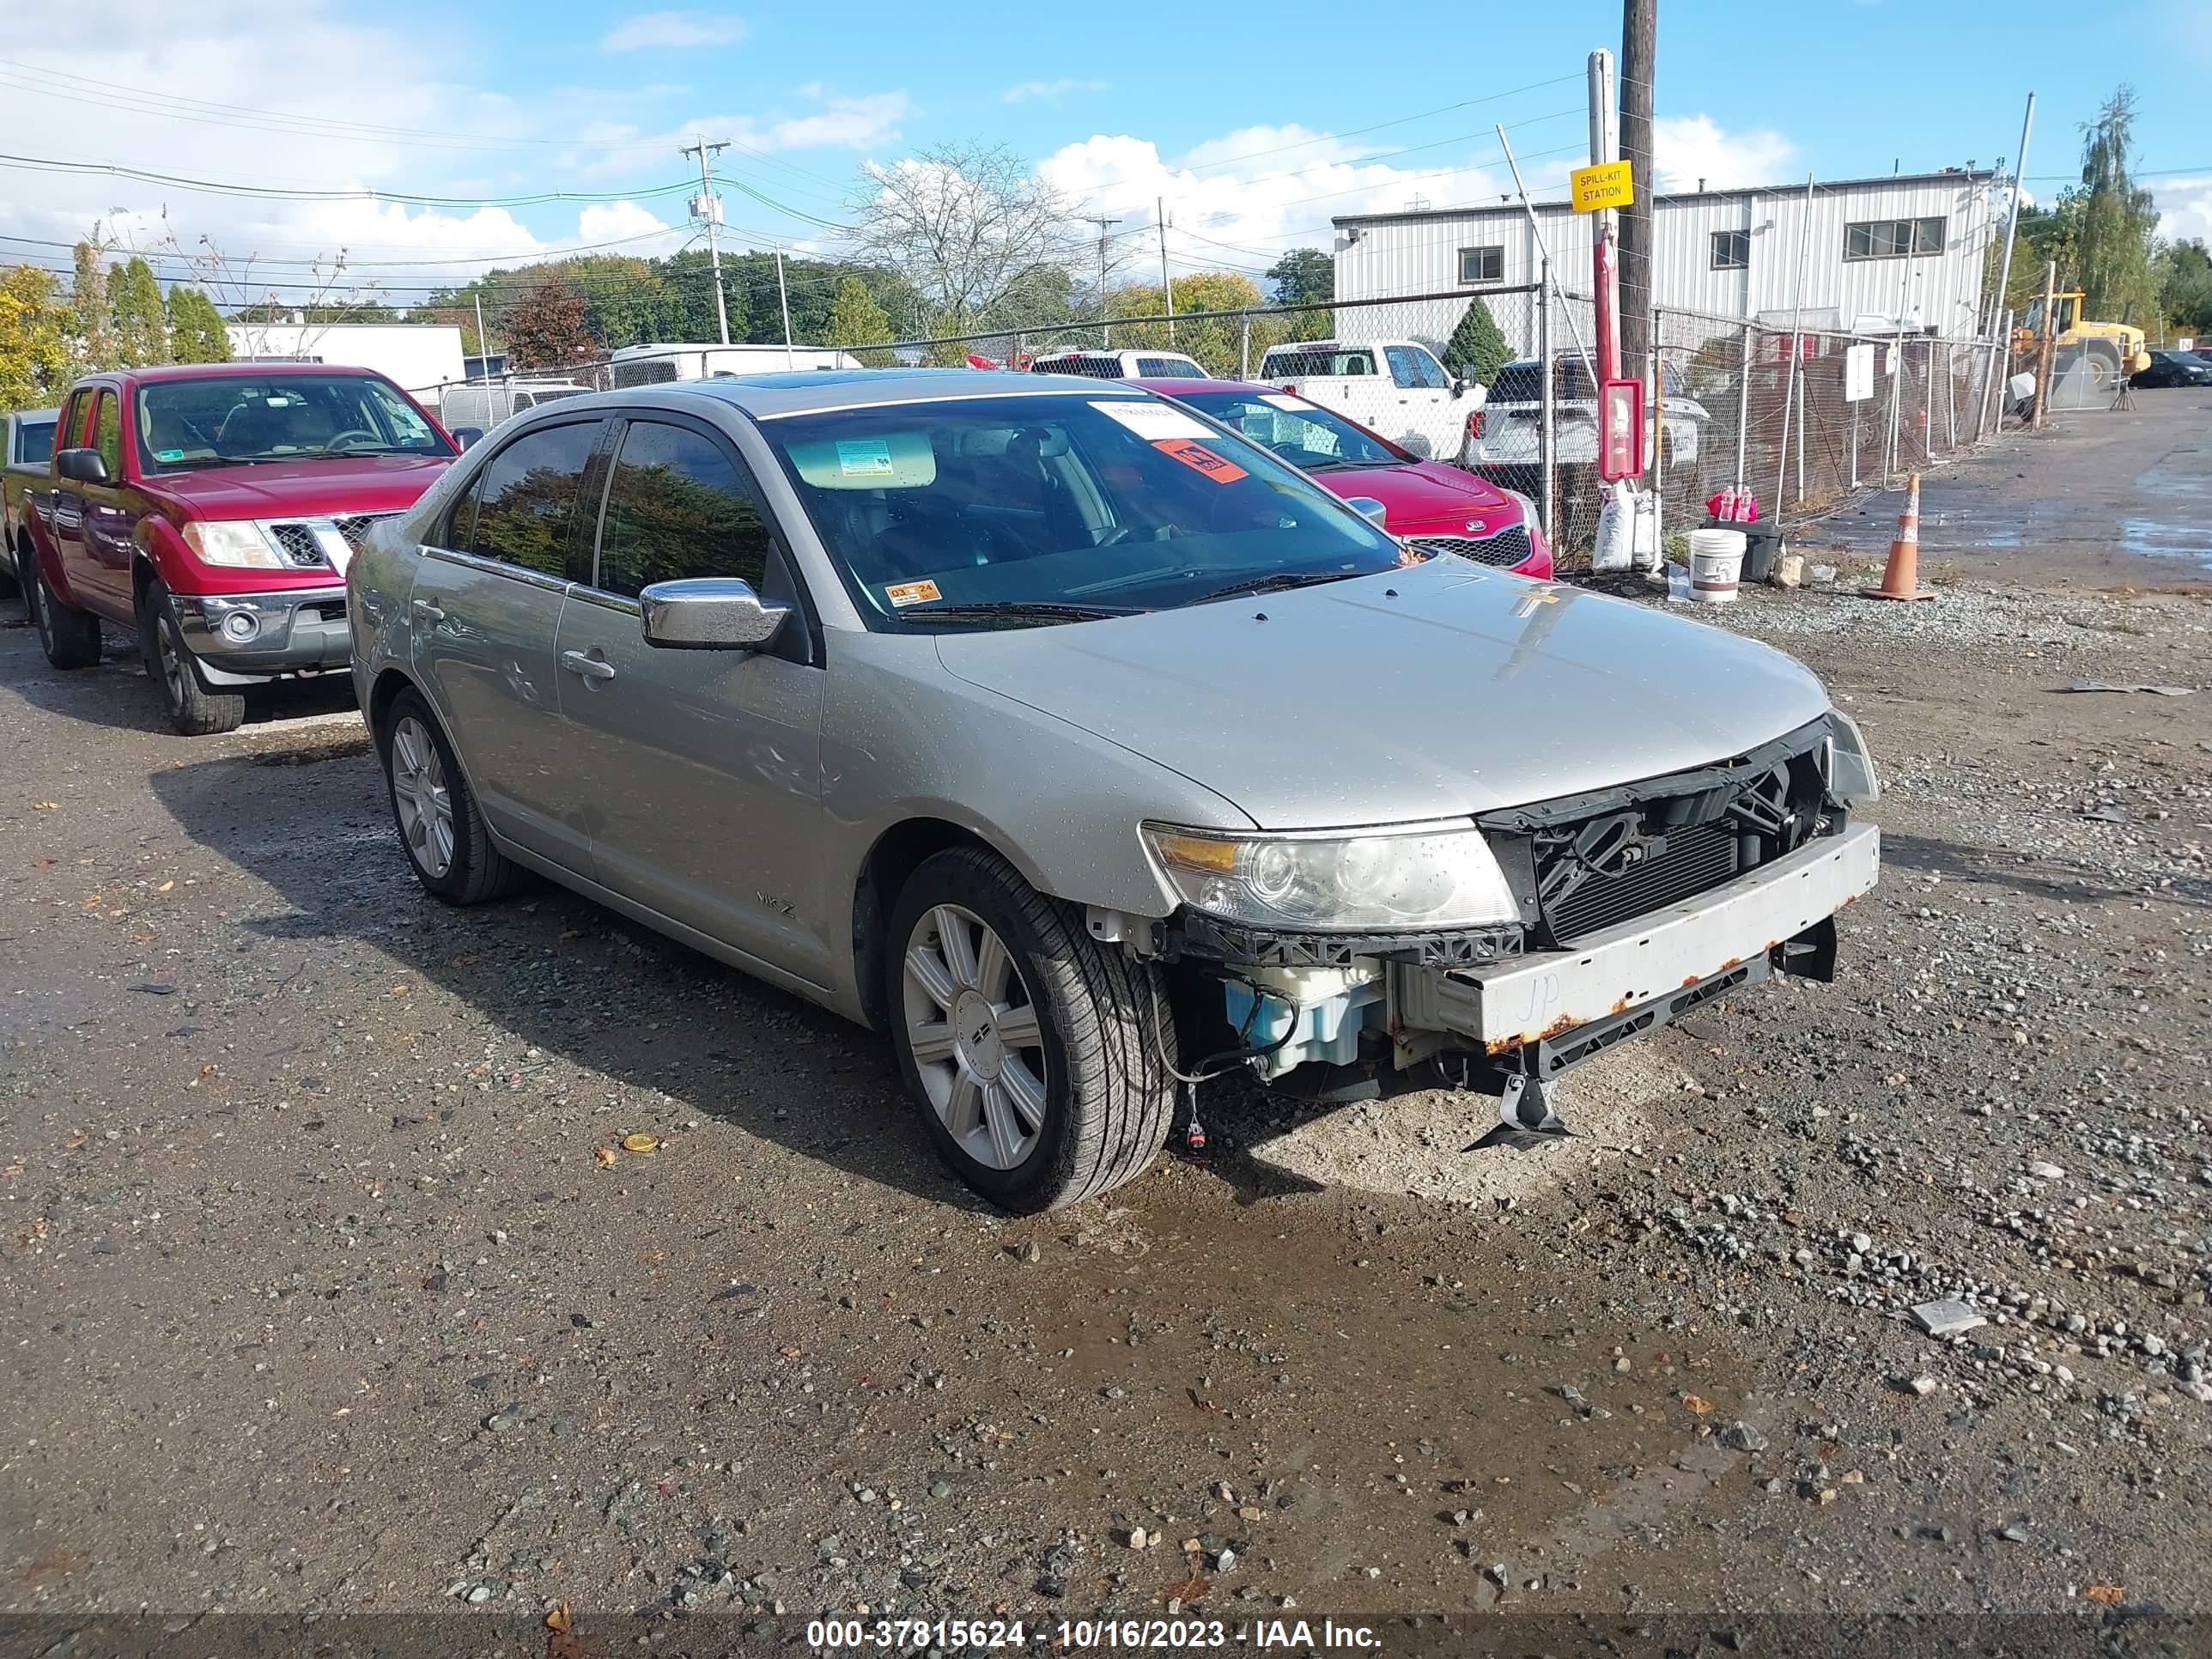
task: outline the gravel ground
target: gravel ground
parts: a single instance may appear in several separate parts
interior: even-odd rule
[[[1714,617],[1804,655],[1864,723],[1885,770],[1886,878],[1846,919],[1842,981],[1759,987],[1576,1080],[1567,1145],[1468,1153],[1484,1103],[1447,1096],[1323,1114],[1231,1089],[1208,1103],[1212,1153],[1170,1158],[1109,1200],[1031,1222],[988,1213],[940,1175],[874,1041],[557,890],[465,914],[425,901],[408,878],[360,727],[327,693],[295,696],[231,738],[176,739],[125,668],[54,676],[19,627],[0,635],[0,1284],[12,1360],[0,1409],[0,1612],[398,1610],[732,1612],[1368,1613],[1513,1607],[1586,1615],[2205,1606],[2212,1141],[2203,1079],[2212,1020],[2212,610],[2199,597],[1957,588],[1919,608],[1763,595]],[[1931,1337],[1909,1310],[1954,1297],[1981,1323]],[[2196,696],[2064,691],[2081,679],[2199,687]]]

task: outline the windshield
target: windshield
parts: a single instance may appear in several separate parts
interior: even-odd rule
[[[1310,472],[1346,468],[1394,466],[1415,459],[1340,416],[1293,395],[1241,390],[1222,391],[1179,393],[1179,399],[1221,422],[1297,467]]]
[[[1400,561],[1397,545],[1335,500],[1255,448],[1156,398],[1077,395],[1018,396],[840,410],[762,422],[812,521],[864,613],[881,623],[928,623],[933,609],[1049,605],[1101,614],[1182,606],[1249,582],[1323,580],[1389,569]],[[1012,620],[1069,621],[1059,613]],[[947,624],[972,626],[985,610]]]
[[[144,383],[137,392],[137,434],[143,469],[155,473],[261,461],[395,453],[450,456],[455,453],[437,429],[392,385],[370,374],[232,375]]]
[[[50,459],[56,422],[51,419],[37,422],[23,422],[18,427],[18,460],[23,464],[44,466]]]

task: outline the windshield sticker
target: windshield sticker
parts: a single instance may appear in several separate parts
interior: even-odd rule
[[[180,448],[161,449],[155,452],[156,459],[161,462],[167,463],[179,461],[185,458],[185,451]]]
[[[1279,410],[1294,412],[1303,412],[1314,407],[1310,402],[1295,397],[1277,393],[1261,393],[1261,401]]]
[[[938,600],[942,597],[938,585],[932,580],[924,580],[887,586],[884,590],[888,602],[896,607],[902,607]]]
[[[836,447],[841,472],[846,476],[891,476],[895,471],[888,441],[881,439],[836,441]]]
[[[1204,446],[1182,439],[1153,441],[1153,447],[1222,484],[1231,483],[1247,477],[1247,471]]]
[[[1191,416],[1164,403],[1126,399],[1093,402],[1091,406],[1147,441],[1197,439],[1209,436],[1208,429]]]

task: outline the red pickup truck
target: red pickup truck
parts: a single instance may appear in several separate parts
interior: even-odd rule
[[[178,730],[190,736],[230,731],[244,719],[246,688],[281,677],[348,670],[345,567],[374,521],[409,508],[458,453],[443,429],[393,383],[370,371],[306,365],[234,364],[136,369],[89,375],[72,387],[56,426],[46,489],[30,495],[28,560],[21,574],[27,609],[50,663],[65,670],[98,662],[104,622],[136,630],[149,673]]]

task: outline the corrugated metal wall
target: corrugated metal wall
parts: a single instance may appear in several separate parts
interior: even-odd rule
[[[1843,327],[1903,317],[1913,329],[1930,327],[1953,337],[1972,336],[1984,257],[2002,228],[1990,211],[1986,174],[1951,173],[1814,185],[1808,240],[1803,187],[1660,197],[1656,211],[1655,298],[1659,306],[1731,317],[1766,315],[1785,327],[1797,300],[1801,240],[1805,248],[1802,302],[1806,310]],[[1458,252],[1466,247],[1503,246],[1502,286],[1532,283],[1539,279],[1540,258],[1526,212],[1516,203],[1471,210],[1337,220],[1335,290],[1340,298],[1360,298],[1460,289],[1474,298],[1488,285],[1460,283]],[[1845,227],[1853,222],[1944,218],[1944,252],[1907,258],[1845,258]],[[1570,292],[1589,289],[1593,216],[1575,213],[1564,204],[1538,204],[1544,237]],[[1443,302],[1405,310],[1417,336],[1448,336],[1463,307]],[[1749,263],[1744,269],[1714,270],[1712,234],[1723,231],[1748,232]]]

